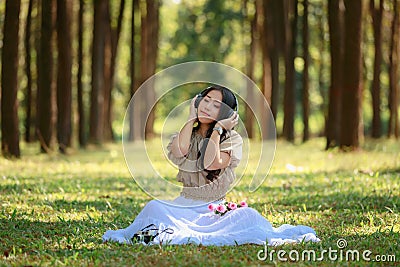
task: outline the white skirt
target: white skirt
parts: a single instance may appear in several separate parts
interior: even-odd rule
[[[275,246],[287,243],[296,243],[304,241],[308,241],[319,242],[320,240],[313,229],[307,226],[300,225],[296,226],[285,224],[277,228],[272,227],[271,223],[261,215],[254,209],[249,207],[244,207],[229,211],[223,216],[215,214],[208,210],[208,203],[184,198],[185,197],[179,197],[169,203],[154,200],[150,201],[137,216],[133,223],[124,229],[114,230],[108,230],[103,236],[103,241],[115,241],[121,243],[131,244],[133,235],[143,228],[151,224],[155,224],[160,232],[168,228],[173,229],[173,234],[165,232],[158,235],[150,244],[201,244],[205,246],[212,245],[218,246],[229,245],[239,245],[249,243],[254,244]],[[195,207],[187,207],[191,205],[199,205]],[[186,207],[176,206],[181,204]]]

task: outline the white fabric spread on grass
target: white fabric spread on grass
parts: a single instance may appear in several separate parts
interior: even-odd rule
[[[179,197],[171,202],[175,205],[171,205],[155,200],[150,201],[138,215],[132,224],[125,229],[113,230],[108,230],[103,236],[103,241],[115,241],[121,243],[131,243],[131,239],[135,233],[148,225],[153,223],[161,230],[166,228],[170,228],[174,230],[173,234],[162,233],[149,244],[185,244],[192,243],[196,244],[221,246],[224,245],[239,245],[249,243],[263,245],[266,243],[271,246],[275,246],[287,243],[296,243],[304,241],[308,241],[319,242],[320,240],[313,229],[307,226],[300,225],[296,226],[285,224],[277,228],[272,227],[271,223],[254,209],[250,207],[243,207],[228,212],[223,216],[212,213],[208,209],[208,203]],[[205,205],[194,207],[187,207],[190,205],[198,205],[203,204]],[[179,204],[185,205],[185,207],[178,207]]]

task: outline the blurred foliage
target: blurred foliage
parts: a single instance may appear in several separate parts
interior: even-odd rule
[[[245,19],[240,8],[241,1],[216,1],[208,0],[206,1],[182,1],[176,18],[179,22],[180,26],[170,40],[171,46],[181,53],[178,57],[173,58],[174,63],[178,63],[195,60],[206,60],[220,62],[224,62],[226,57],[232,50],[233,43],[239,41],[235,32],[234,24],[241,23]]]

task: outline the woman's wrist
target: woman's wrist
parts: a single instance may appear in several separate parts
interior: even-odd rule
[[[212,135],[213,133],[214,135],[214,133],[219,136],[221,136],[221,135],[223,131],[222,127],[215,126],[213,129]]]
[[[223,129],[225,129],[222,124],[218,121],[215,125],[214,127],[219,127]]]

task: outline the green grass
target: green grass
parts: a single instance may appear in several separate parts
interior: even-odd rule
[[[0,159],[0,265],[112,266],[119,265],[163,265],[186,266],[201,265],[224,266],[275,265],[284,266],[295,262],[280,262],[275,256],[275,262],[257,260],[257,254],[263,246],[249,245],[226,247],[208,247],[191,245],[173,246],[135,246],[112,243],[102,243],[101,237],[106,230],[126,227],[151,198],[141,191],[130,176],[123,157],[121,145],[112,144],[96,150],[74,151],[70,156],[37,154],[36,147],[24,145],[22,160]],[[290,251],[294,249],[300,252],[312,249],[318,253],[324,249],[337,249],[336,243],[339,238],[344,238],[348,243],[346,250],[372,250],[371,259],[378,255],[395,255],[397,262],[384,263],[391,266],[400,263],[400,221],[399,217],[400,199],[400,144],[392,140],[367,141],[362,151],[346,153],[335,151],[323,152],[324,139],[316,139],[301,145],[291,145],[279,140],[272,170],[262,186],[254,193],[248,192],[247,186],[251,173],[246,173],[236,188],[227,195],[229,199],[238,200],[245,199],[276,227],[284,223],[309,225],[315,229],[322,242],[282,246],[270,249]],[[299,261],[296,265],[326,266],[347,265],[352,266],[382,264],[377,262],[331,261],[326,256],[323,262]],[[155,152],[154,165],[161,169],[166,160]],[[152,142],[148,147],[155,150],[160,145]],[[167,168],[164,173],[169,176],[175,174]],[[254,161],[250,159],[250,171]]]

